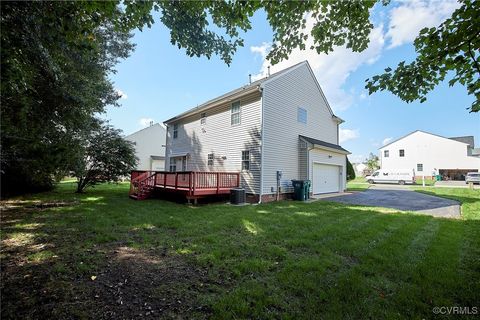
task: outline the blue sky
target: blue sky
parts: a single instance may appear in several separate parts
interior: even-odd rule
[[[363,160],[371,152],[376,153],[382,144],[418,129],[445,136],[475,135],[476,146],[480,146],[480,113],[472,114],[465,109],[473,102],[473,97],[466,94],[465,88],[459,85],[450,88],[445,82],[429,94],[427,101],[421,104],[417,102],[407,104],[392,94],[383,92],[369,96],[364,89],[364,80],[380,72],[388,66],[394,66],[402,60],[411,61],[415,56],[412,41],[422,27],[437,25],[459,5],[454,1],[411,1],[407,2],[394,2],[387,7],[377,5],[371,14],[375,27],[370,37],[371,41],[368,49],[361,53],[354,53],[344,48],[338,48],[329,55],[319,55],[312,51],[294,51],[288,60],[271,67],[272,73],[304,60],[309,61],[326,96],[335,113],[346,121],[341,127],[341,145],[352,152],[350,159],[354,161]],[[244,35],[245,46],[239,49],[233,58],[233,62],[229,67],[217,57],[207,58],[189,57],[181,50],[171,45],[168,31],[159,21],[150,29],[135,32],[133,40],[137,47],[132,55],[118,64],[117,71],[112,77],[117,89],[123,93],[120,108],[109,107],[105,116],[115,126],[129,134],[147,125],[149,121],[160,122],[226,92],[248,83],[248,75],[252,74],[254,78],[263,76],[269,63],[264,59],[272,38],[272,32],[262,12],[258,12],[252,19],[253,29]]]

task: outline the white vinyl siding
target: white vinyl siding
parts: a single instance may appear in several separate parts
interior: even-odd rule
[[[319,89],[315,80],[307,65],[303,64],[277,78],[265,83],[263,93],[264,119],[264,139],[263,156],[264,160],[263,173],[263,194],[270,194],[272,187],[276,189],[276,170],[282,170],[281,187],[286,192],[292,192],[291,180],[300,178],[306,174],[300,171],[300,162],[305,163],[306,158],[299,158],[299,135],[305,136],[330,143],[337,144],[338,138],[338,124],[332,118],[332,114],[323,95]],[[298,107],[306,110],[308,120],[306,124],[297,121]]]
[[[187,158],[187,171],[241,172],[241,180],[240,185],[246,188],[247,193],[258,193],[260,188],[260,165],[261,157],[260,152],[261,110],[261,92],[255,92],[241,98],[238,102],[241,110],[241,121],[239,125],[231,126],[232,103],[226,103],[208,110],[208,125],[202,125],[199,120],[201,115],[195,114],[179,121],[178,139],[167,139],[167,156],[178,154],[189,154]],[[250,166],[249,171],[242,171],[242,150],[250,150]],[[214,165],[208,165],[208,154],[214,154]]]

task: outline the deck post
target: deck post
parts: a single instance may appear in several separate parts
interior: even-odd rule
[[[190,173],[190,192],[192,192],[194,196],[195,194],[195,171]]]
[[[237,173],[237,187],[240,187],[240,173]]]
[[[179,189],[178,188],[178,172],[176,172],[175,175],[175,190]]]
[[[217,188],[216,193],[219,194],[220,179],[220,174],[221,173],[217,172]]]
[[[166,184],[167,174],[166,172],[163,173],[164,177],[164,190],[166,188]]]

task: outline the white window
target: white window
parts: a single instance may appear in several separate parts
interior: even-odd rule
[[[205,125],[206,123],[206,113],[201,113],[201,117],[200,121],[202,125]]]
[[[417,171],[422,172],[423,172],[423,164],[417,164]]]
[[[247,151],[242,151],[242,170],[250,170],[250,151],[246,150]]]
[[[175,140],[178,136],[178,124],[174,124],[173,129],[173,137]]]
[[[404,149],[400,149],[399,152],[399,157],[404,157],[405,155],[405,150]]]
[[[176,172],[176,159],[174,158],[170,158],[170,167],[169,171],[172,172]]]
[[[299,107],[298,109],[297,107],[297,120],[298,122],[306,124],[307,122],[307,110]]]
[[[387,158],[389,157],[389,150],[384,150],[384,157]]]
[[[238,101],[233,103],[232,102],[231,111],[231,126],[238,125],[241,123],[241,113],[240,102]]]
[[[208,157],[207,162],[208,166],[213,166],[214,162],[214,155],[215,154],[211,153],[207,155],[209,156]]]

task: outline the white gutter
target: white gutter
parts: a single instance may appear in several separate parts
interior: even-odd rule
[[[260,175],[260,188],[258,204],[262,204],[263,184],[263,174],[264,154],[263,150],[264,140],[264,102],[263,87],[261,86],[259,90],[262,92],[261,97],[261,144],[260,146],[261,150],[261,154]]]

